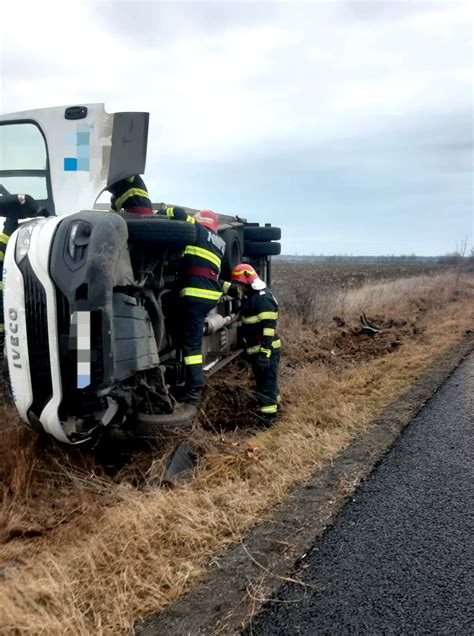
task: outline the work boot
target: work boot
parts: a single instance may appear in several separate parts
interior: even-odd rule
[[[277,414],[263,414],[259,413],[258,416],[258,427],[263,429],[267,429],[274,425],[277,419]]]
[[[185,403],[193,405],[196,405],[199,401],[201,397],[202,393],[202,387],[192,387],[186,391],[183,395],[178,398],[179,403]]]

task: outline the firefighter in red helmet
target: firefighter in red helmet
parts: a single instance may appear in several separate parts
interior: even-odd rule
[[[225,250],[225,242],[218,234],[218,223],[217,216],[212,210],[203,210],[193,216],[188,214],[184,208],[170,207],[163,212],[168,218],[190,222],[196,225],[196,240],[191,244],[186,246],[181,256],[178,275],[181,301],[181,337],[186,375],[185,392],[180,401],[195,405],[200,399],[205,382],[203,370],[202,344],[203,330],[206,316],[217,303],[222,295],[222,285],[219,279],[221,263]]]
[[[279,308],[276,300],[264,281],[260,279],[253,267],[246,263],[241,263],[234,268],[231,275],[232,284],[238,284],[242,292],[241,307],[241,316],[243,337],[246,344],[246,353],[251,363],[256,385],[256,394],[259,406],[259,414],[263,424],[270,424],[275,420],[279,401],[278,380],[278,370],[281,347],[281,341],[277,333],[277,324]]]

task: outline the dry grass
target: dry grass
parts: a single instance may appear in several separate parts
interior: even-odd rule
[[[455,273],[450,272],[431,276],[421,276],[367,285],[337,295],[335,299],[335,308],[339,307],[339,313],[346,317],[364,312],[371,314],[387,314],[392,317],[402,315],[407,316],[418,310],[446,304],[452,299],[457,292],[457,279]]]
[[[341,313],[347,323],[355,322],[359,311],[393,317],[418,306],[415,333],[411,325],[401,344],[389,353],[381,337],[382,348],[360,358],[345,360],[341,354],[324,361],[303,362],[296,349],[290,351],[282,370],[283,415],[272,430],[250,434],[245,439],[219,446],[219,435],[201,430],[195,434],[207,451],[202,454],[196,479],[171,490],[138,491],[104,478],[113,505],[104,506],[80,534],[72,531],[68,542],[60,532],[55,539],[41,542],[7,573],[0,587],[0,622],[2,634],[115,634],[128,631],[132,621],[175,600],[204,575],[206,563],[226,544],[240,539],[250,527],[261,520],[271,506],[286,496],[295,482],[303,482],[350,443],[354,436],[366,429],[374,415],[402,393],[439,352],[460,338],[465,329],[473,326],[472,300],[474,289],[472,279],[466,279],[456,291],[447,278],[432,279],[399,283],[346,292]],[[331,337],[328,332],[314,334],[314,324],[304,315],[282,329],[287,340],[308,339],[311,332],[316,343]],[[16,480],[17,496],[23,497],[28,490],[28,470],[19,466]],[[35,446],[30,450],[15,449],[17,465],[35,462]],[[86,493],[87,474],[83,474],[83,483],[76,482],[78,490]],[[227,414],[225,424],[232,424],[232,413]],[[394,325],[392,330],[406,329],[407,325]],[[77,500],[75,487],[68,492]],[[93,480],[100,490],[105,485]],[[352,339],[358,337],[345,328]]]
[[[388,316],[393,319],[402,318],[408,319],[420,311],[446,304],[455,299],[457,293],[463,293],[459,285],[458,275],[454,270],[437,274],[416,276],[386,281],[366,283],[353,289],[315,289],[313,295],[305,299],[300,305],[306,308],[306,312],[296,311],[291,307],[286,307],[283,299],[285,326],[290,326],[298,317],[304,324],[317,327],[327,324],[336,316],[351,322],[363,312],[370,315]]]

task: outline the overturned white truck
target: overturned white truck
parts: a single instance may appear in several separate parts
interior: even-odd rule
[[[3,274],[6,373],[11,394],[21,419],[37,430],[44,431],[63,443],[79,444],[96,437],[106,427],[152,436],[166,425],[180,425],[194,416],[195,406],[177,410],[170,394],[184,381],[184,365],[175,326],[179,307],[176,294],[177,265],[183,248],[194,240],[194,225],[157,216],[142,217],[108,212],[94,207],[99,195],[115,181],[145,172],[149,114],[133,112],[107,114],[102,104],[47,108],[0,116],[0,216],[7,216],[11,194],[29,194],[40,206],[34,218],[22,222],[7,244]],[[280,254],[280,228],[249,223],[237,216],[219,215],[219,232],[227,245],[220,278],[228,280],[232,267],[242,260],[252,263],[268,283],[270,275],[270,255]],[[241,351],[238,330],[238,303],[225,295],[208,317],[203,347],[205,373],[214,373]],[[156,210],[166,205],[154,204]]]

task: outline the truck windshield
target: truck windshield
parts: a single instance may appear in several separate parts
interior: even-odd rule
[[[47,179],[47,153],[44,139],[39,129],[34,123],[5,123],[0,125],[0,194],[15,193],[28,194],[39,200],[48,200]]]

